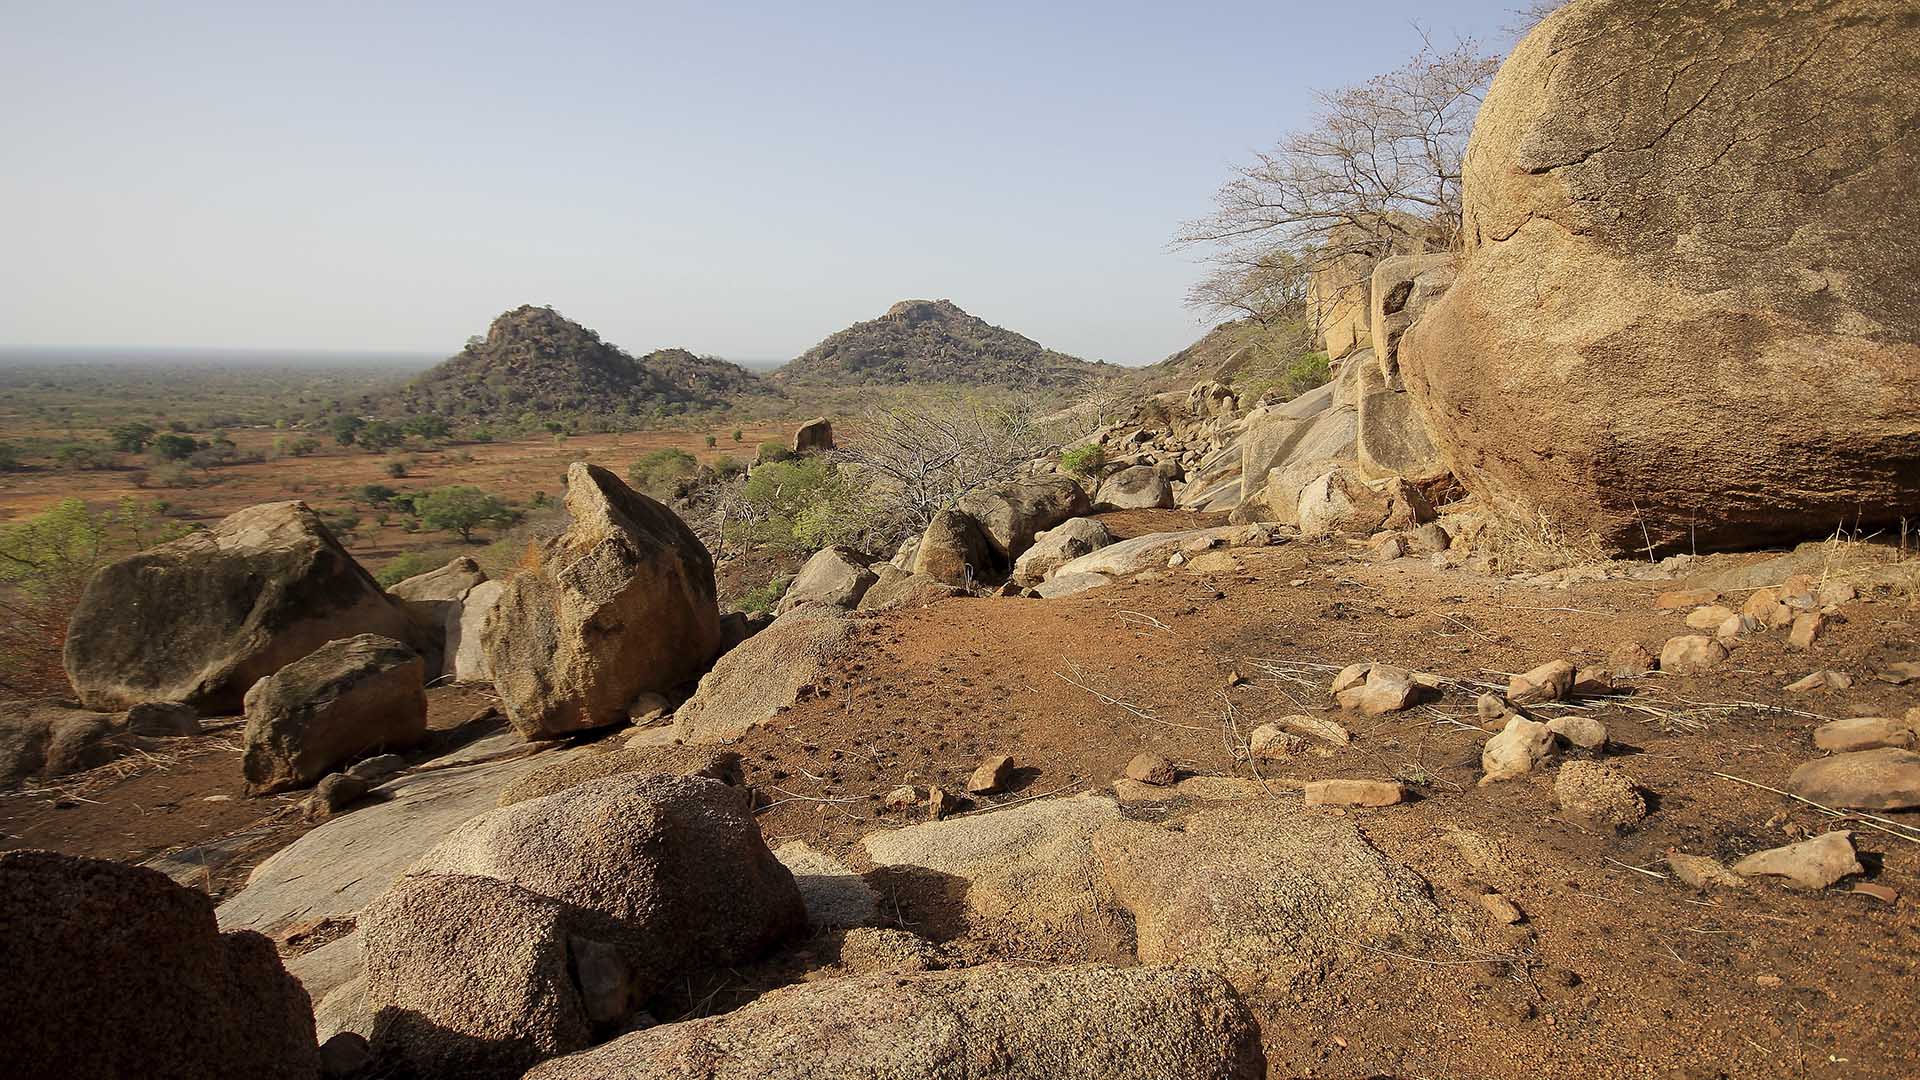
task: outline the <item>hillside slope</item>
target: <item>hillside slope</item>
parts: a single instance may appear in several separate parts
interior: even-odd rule
[[[986,322],[947,300],[908,300],[895,304],[881,318],[857,323],[828,337],[774,374],[780,383],[811,386],[846,386],[915,384],[985,386],[1025,389],[1065,389],[1091,378],[1123,371],[1116,366],[1082,360],[1044,347],[1021,334]]]
[[[538,415],[581,414],[611,417],[672,414],[724,407],[733,396],[768,391],[765,381],[740,366],[680,349],[657,350],[637,359],[549,307],[522,306],[496,317],[485,336],[471,340],[461,352],[410,382],[399,393],[406,410],[459,418],[512,419],[530,411]]]

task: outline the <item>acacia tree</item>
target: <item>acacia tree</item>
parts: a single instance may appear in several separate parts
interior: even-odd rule
[[[1361,84],[1317,96],[1319,107],[1313,125],[1291,134],[1244,165],[1217,191],[1211,213],[1182,225],[1175,246],[1206,249],[1215,272],[1188,297],[1191,304],[1216,313],[1277,313],[1297,303],[1305,288],[1303,275],[1351,253],[1380,257],[1403,245],[1457,247],[1461,216],[1461,171],[1467,139],[1497,62],[1469,38],[1445,49],[1424,38],[1421,50],[1402,67]]]
[[[416,499],[413,505],[423,522],[430,528],[458,533],[463,542],[471,543],[474,530],[483,526],[511,523],[514,514],[500,499],[473,486],[455,485],[435,489]]]

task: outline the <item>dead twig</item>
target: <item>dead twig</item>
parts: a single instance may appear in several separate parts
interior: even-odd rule
[[[1909,842],[1920,843],[1920,829],[1889,819],[1858,811],[1847,812],[1803,797],[1787,791],[1721,772],[1713,772],[1711,775],[1786,797],[1815,808],[1836,819],[1856,821],[1865,826]]]

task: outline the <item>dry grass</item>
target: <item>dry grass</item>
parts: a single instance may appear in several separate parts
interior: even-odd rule
[[[1553,522],[1544,511],[1534,508],[1509,507],[1489,514],[1487,528],[1479,541],[1492,563],[1503,570],[1537,573],[1612,561],[1615,554],[1592,533],[1580,534],[1567,531]]]

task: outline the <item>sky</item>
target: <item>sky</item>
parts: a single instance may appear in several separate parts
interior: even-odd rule
[[[748,362],[782,361],[903,298],[941,298],[1069,354],[1130,364],[1156,361],[1190,343],[1205,327],[1181,300],[1201,269],[1167,244],[1180,221],[1201,214],[1233,165],[1311,119],[1313,95],[1395,68],[1419,46],[1416,22],[1444,40],[1469,33],[1501,49],[1516,0],[1372,0],[1363,10],[1330,3],[617,3],[135,3],[0,1],[0,345],[107,345],[451,353],[504,309],[547,303],[635,354],[673,345]]]

